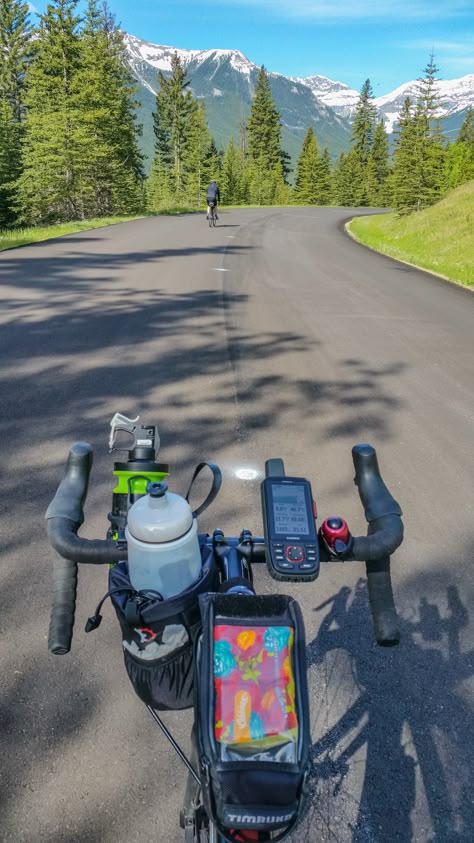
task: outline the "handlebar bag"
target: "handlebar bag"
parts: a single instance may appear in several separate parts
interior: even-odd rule
[[[283,840],[301,817],[307,801],[310,745],[309,706],[306,671],[305,636],[301,611],[296,601],[284,595],[207,594],[201,596],[202,632],[196,643],[195,676],[196,735],[201,768],[204,805],[225,840],[239,839],[232,836],[238,830],[250,829],[281,830],[274,840]]]
[[[201,539],[202,574],[199,580],[188,589],[172,598],[164,600],[156,592],[136,592],[130,582],[126,561],[117,564],[109,571],[109,591],[121,628],[125,667],[135,692],[144,703],[157,710],[172,710],[185,709],[193,706],[193,672],[194,642],[201,628],[199,594],[216,589],[218,575],[212,551],[206,544],[204,535]]]

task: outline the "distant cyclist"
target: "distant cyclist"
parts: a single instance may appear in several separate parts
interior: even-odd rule
[[[207,214],[208,220],[211,213],[211,207],[217,209],[218,204],[220,201],[220,193],[218,185],[216,181],[211,181],[211,182],[207,190],[207,198],[208,212]],[[216,211],[215,213],[214,211],[216,219],[218,219]]]

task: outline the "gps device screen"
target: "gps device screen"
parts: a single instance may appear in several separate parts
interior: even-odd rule
[[[262,483],[262,502],[267,565],[271,575],[276,579],[293,581],[302,580],[310,581],[315,579],[319,572],[319,552],[315,513],[310,483],[304,478],[271,475],[265,478]]]
[[[287,536],[293,535],[304,536],[310,536],[307,505],[305,494],[305,487],[301,484],[272,484],[271,490],[272,494],[273,518],[274,519],[275,531],[278,535]]]

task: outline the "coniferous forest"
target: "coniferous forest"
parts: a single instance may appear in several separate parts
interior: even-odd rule
[[[170,74],[159,73],[154,119],[155,155],[147,178],[140,143],[135,83],[127,63],[122,35],[110,9],[102,0],[89,0],[84,15],[79,15],[78,0],[52,0],[33,28],[26,0],[0,0],[0,227],[44,224],[158,211],[172,207],[202,208],[210,179],[219,181],[223,205],[279,205],[294,204],[393,207],[402,215],[432,205],[450,189],[474,178],[474,110],[469,110],[456,140],[448,142],[436,117],[439,103],[436,92],[437,68],[432,55],[419,81],[416,101],[406,100],[391,144],[382,122],[378,122],[369,78],[364,82],[352,123],[351,149],[333,161],[329,148],[321,148],[312,128],[308,127],[297,162],[291,162],[281,143],[281,119],[273,99],[267,71],[261,68],[250,113],[241,126],[239,137],[231,137],[225,149],[217,149],[208,127],[204,105],[193,97],[185,68],[175,53]]]

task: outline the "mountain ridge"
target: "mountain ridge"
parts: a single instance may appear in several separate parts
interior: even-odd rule
[[[142,110],[141,116],[144,127],[144,145],[148,158],[153,147],[151,113],[155,107],[154,98],[158,87],[157,78],[158,71],[171,72],[171,56],[176,52],[188,70],[190,86],[194,96],[205,101],[210,129],[218,145],[225,145],[231,135],[238,139],[250,107],[260,66],[252,62],[240,50],[224,49],[189,50],[154,43],[123,32],[127,59],[133,74],[142,88],[139,94]],[[289,76],[273,71],[267,71],[276,106],[282,115],[282,143],[295,162],[307,127],[312,126],[321,146],[328,145],[333,159],[350,147],[351,121],[360,93],[341,82],[319,74],[303,77]],[[460,126],[467,108],[474,107],[474,73],[452,80],[436,80],[441,99],[440,117],[449,119],[448,134],[456,132]],[[373,99],[379,119],[383,119],[388,134],[392,133],[396,124],[406,96],[416,97],[417,80],[410,80],[388,93]]]

